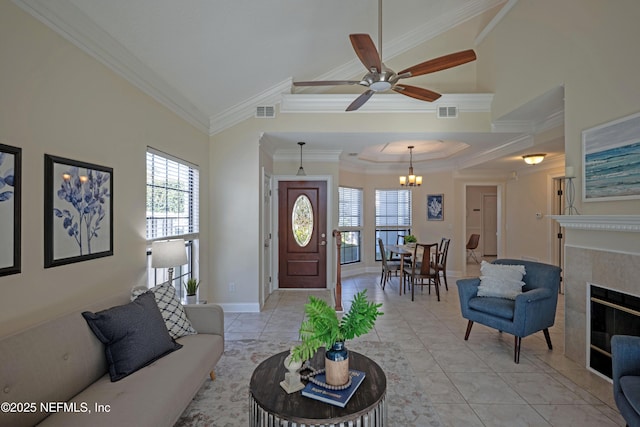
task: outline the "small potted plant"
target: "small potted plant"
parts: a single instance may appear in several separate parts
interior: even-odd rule
[[[416,245],[414,244],[417,243],[417,239],[414,235],[410,234],[405,236],[404,237],[404,241],[405,245],[412,247]]]
[[[326,378],[327,384],[335,386],[343,385],[348,382],[349,377],[348,366],[348,353],[344,345],[345,341],[365,334],[373,328],[377,317],[384,314],[379,309],[383,304],[370,302],[366,299],[366,289],[354,296],[350,310],[339,319],[335,309],[322,300],[313,296],[309,296],[309,301],[305,306],[305,311],[307,318],[301,325],[299,332],[301,343],[292,349],[292,360],[307,360],[312,358],[319,348],[323,346],[326,348],[325,359]]]
[[[199,285],[199,281],[194,278],[189,278],[184,285],[187,295],[186,299],[188,304],[193,304],[197,303],[197,292]]]

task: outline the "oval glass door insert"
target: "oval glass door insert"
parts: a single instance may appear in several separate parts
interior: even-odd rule
[[[299,246],[304,247],[308,245],[311,239],[314,224],[313,211],[311,203],[309,199],[306,195],[300,195],[296,200],[293,207],[292,216],[292,231],[296,241]]]

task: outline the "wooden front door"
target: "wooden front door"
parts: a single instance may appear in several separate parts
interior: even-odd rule
[[[278,188],[278,226],[279,248],[279,288],[326,288],[326,253],[327,237],[326,232],[327,186],[326,181],[280,181]]]

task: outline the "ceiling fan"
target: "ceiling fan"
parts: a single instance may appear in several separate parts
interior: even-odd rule
[[[403,70],[397,73],[383,64],[382,59],[382,0],[379,0],[378,41],[379,53],[369,34],[350,34],[349,37],[355,53],[368,71],[361,80],[306,81],[294,82],[293,86],[318,86],[351,85],[358,84],[368,88],[365,92],[358,97],[347,107],[345,111],[353,111],[358,109],[367,102],[374,93],[392,90],[398,93],[423,101],[433,102],[442,96],[438,93],[427,89],[398,83],[403,79],[431,73],[451,68],[476,60],[476,53],[471,49],[450,54],[426,61]]]

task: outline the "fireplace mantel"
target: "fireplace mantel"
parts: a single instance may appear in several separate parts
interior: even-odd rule
[[[548,217],[557,221],[563,227],[571,229],[602,231],[633,232],[640,232],[640,215],[548,215]]]

